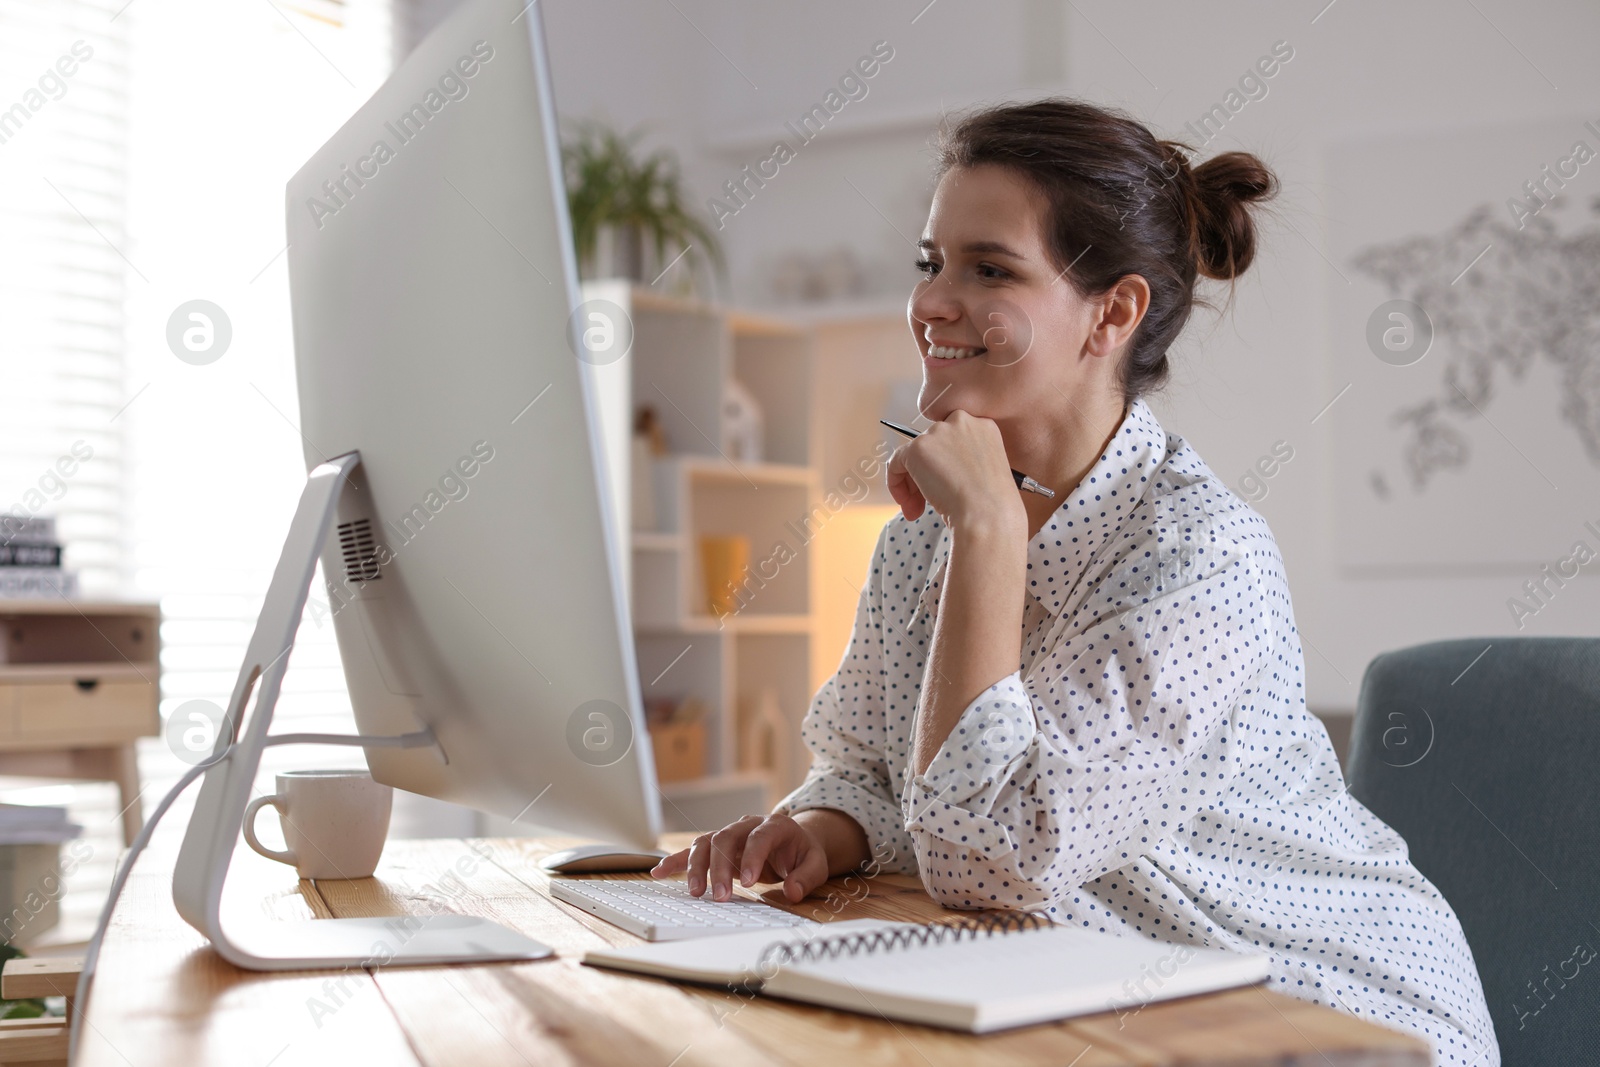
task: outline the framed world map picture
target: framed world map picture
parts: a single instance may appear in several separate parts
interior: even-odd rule
[[[1539,571],[1547,563],[1570,578],[1589,559],[1600,558],[1600,115],[1334,143],[1328,154],[1328,243],[1332,360],[1328,408],[1336,459],[1336,533],[1341,567],[1350,572],[1435,572],[1479,565]]]

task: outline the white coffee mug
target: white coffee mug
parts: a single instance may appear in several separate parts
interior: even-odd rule
[[[386,838],[393,800],[393,787],[375,782],[366,770],[354,769],[287,771],[276,776],[277,793],[252,800],[245,810],[243,830],[248,845],[263,856],[294,866],[303,879],[344,879],[370,877],[377,866]],[[287,849],[282,852],[265,847],[254,833],[257,813],[269,803],[278,811]]]

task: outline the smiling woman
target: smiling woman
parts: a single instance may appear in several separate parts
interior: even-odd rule
[[[727,900],[732,882],[781,881],[791,901],[872,858],[920,880],[947,908],[1039,910],[1063,925],[1269,956],[1275,989],[1415,1032],[1431,1041],[1437,1064],[1499,1064],[1494,1032],[1470,949],[1452,908],[1410,861],[1404,840],[1349,795],[1325,727],[1305,708],[1304,660],[1280,552],[1268,524],[1182,438],[1163,429],[1143,397],[1169,376],[1168,351],[1191,316],[1200,277],[1232,282],[1256,257],[1255,204],[1274,195],[1278,181],[1256,156],[1230,151],[1191,168],[1184,145],[1158,139],[1138,121],[1079,101],[1047,100],[980,111],[945,129],[908,318],[924,367],[919,407],[931,425],[889,457],[888,485],[901,509],[880,531],[844,660],[813,701],[802,731],[815,759],[806,780],[767,816],[750,816],[661,861],[658,875],[687,871],[690,892]],[[1011,467],[1059,490],[1053,499],[1017,491]]]
[[[1191,169],[1181,142],[1158,140],[1143,126],[1087,105],[1045,101],[981,112],[946,133],[938,160],[939,189],[921,247],[927,255],[916,265],[931,278],[945,271],[945,257],[934,238],[941,235],[963,276],[957,284],[984,283],[995,294],[979,301],[961,339],[966,345],[1004,344],[1007,363],[1021,360],[1039,327],[1060,326],[1087,309],[1059,299],[1069,283],[1075,293],[1105,297],[1118,316],[1095,355],[1122,357],[1096,360],[1098,374],[1114,371],[1124,404],[1162,385],[1168,376],[1167,352],[1196,306],[1196,276],[1232,282],[1255,259],[1256,237],[1250,205],[1275,195],[1277,180],[1253,154],[1225,152]],[[914,299],[912,316],[930,327],[939,326],[953,288],[923,286]],[[1041,277],[1014,277],[1024,262]],[[925,332],[946,339],[936,327]]]

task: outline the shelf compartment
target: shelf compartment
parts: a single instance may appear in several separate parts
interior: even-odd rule
[[[812,395],[814,388],[811,338],[806,332],[769,332],[740,334],[736,330],[731,338],[733,378],[745,386],[762,410],[763,459],[770,462],[808,466],[815,464],[812,425]]]
[[[633,327],[631,400],[630,411],[636,412],[642,404],[653,407],[659,419],[669,447],[673,452],[717,457],[722,447],[722,384],[727,374],[728,340],[723,320],[717,314],[688,307],[670,309],[643,306],[636,301],[631,315]]]
[[[812,563],[807,547],[816,527],[816,476],[810,468],[777,464],[731,466],[716,458],[675,456],[653,464],[663,530],[633,533],[638,548],[632,557],[632,602],[635,625],[646,630],[682,629],[702,632],[722,628],[706,603],[699,537],[708,534],[745,536],[750,541],[750,562],[746,577],[735,592],[736,611],[729,619],[746,620],[732,624],[758,626],[757,617],[775,617],[771,625],[780,629],[810,626]]]
[[[98,611],[83,604],[68,612],[17,612],[0,600],[0,665],[106,663],[147,665],[153,673],[158,656],[158,617],[153,608],[120,607]]]
[[[709,534],[747,537],[750,547],[748,571],[734,593],[735,617],[748,618],[764,615],[804,615],[810,613],[810,579],[813,563],[807,547],[814,494],[810,481],[759,485],[729,479],[693,477],[688,487],[690,514],[690,557],[682,573],[686,580],[680,617],[711,615],[705,602],[705,582],[698,545],[700,537]]]
[[[652,633],[636,632],[635,643],[642,697],[646,700],[665,698],[677,703],[691,697],[702,701],[707,707],[706,731],[707,743],[706,766],[712,774],[726,769],[725,752],[731,761],[731,753],[725,744],[726,730],[723,711],[732,688],[732,663],[724,643],[716,639],[680,633]]]
[[[702,779],[668,784],[661,787],[663,822],[669,831],[705,832],[717,830],[746,814],[765,814],[775,799],[768,776],[756,773],[712,775]]]
[[[620,528],[640,682],[645,698],[698,698],[708,703],[706,778],[662,786],[663,814],[674,829],[716,829],[745,814],[765,811],[804,761],[797,724],[805,709],[816,614],[817,535],[833,514],[821,504],[818,445],[815,433],[814,328],[808,323],[667,296],[615,279],[584,284],[585,299],[610,299],[626,316],[632,344],[626,356],[594,370],[617,522]],[[737,696],[757,694],[772,685],[784,720],[795,719],[781,768],[738,769]],[[736,594],[737,611],[720,619],[710,612],[702,573],[701,536],[743,536],[750,542],[750,569]],[[762,411],[761,462],[735,461],[726,442],[725,384],[734,379],[748,390]],[[670,452],[635,470],[632,423],[642,404],[652,406],[659,417]],[[647,529],[632,528],[632,488],[644,477],[652,484],[654,520]]]
[[[762,690],[770,687],[782,714],[782,727],[774,749],[775,763],[769,770],[776,788],[786,792],[798,785],[809,762],[809,755],[801,738],[800,724],[812,701],[809,634],[739,633],[734,640],[734,659],[738,666],[734,692],[731,748],[736,767],[739,753],[738,738],[745,722],[756,714]]]

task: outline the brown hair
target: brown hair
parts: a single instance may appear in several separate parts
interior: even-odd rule
[[[1062,97],[1027,103],[994,107],[941,123],[937,147],[935,179],[955,167],[1002,166],[1031,182],[1049,202],[1044,222],[1046,245],[1053,262],[1081,296],[1101,295],[1127,274],[1142,275],[1151,289],[1150,303],[1118,371],[1126,404],[1165,382],[1169,369],[1166,351],[1182,331],[1195,304],[1213,306],[1195,296],[1196,274],[1230,283],[1252,263],[1258,241],[1249,205],[1276,195],[1279,181],[1254,154],[1226,151],[1191,169],[1187,156],[1194,149],[1181,142],[1157,139],[1144,124],[1122,113]]]

